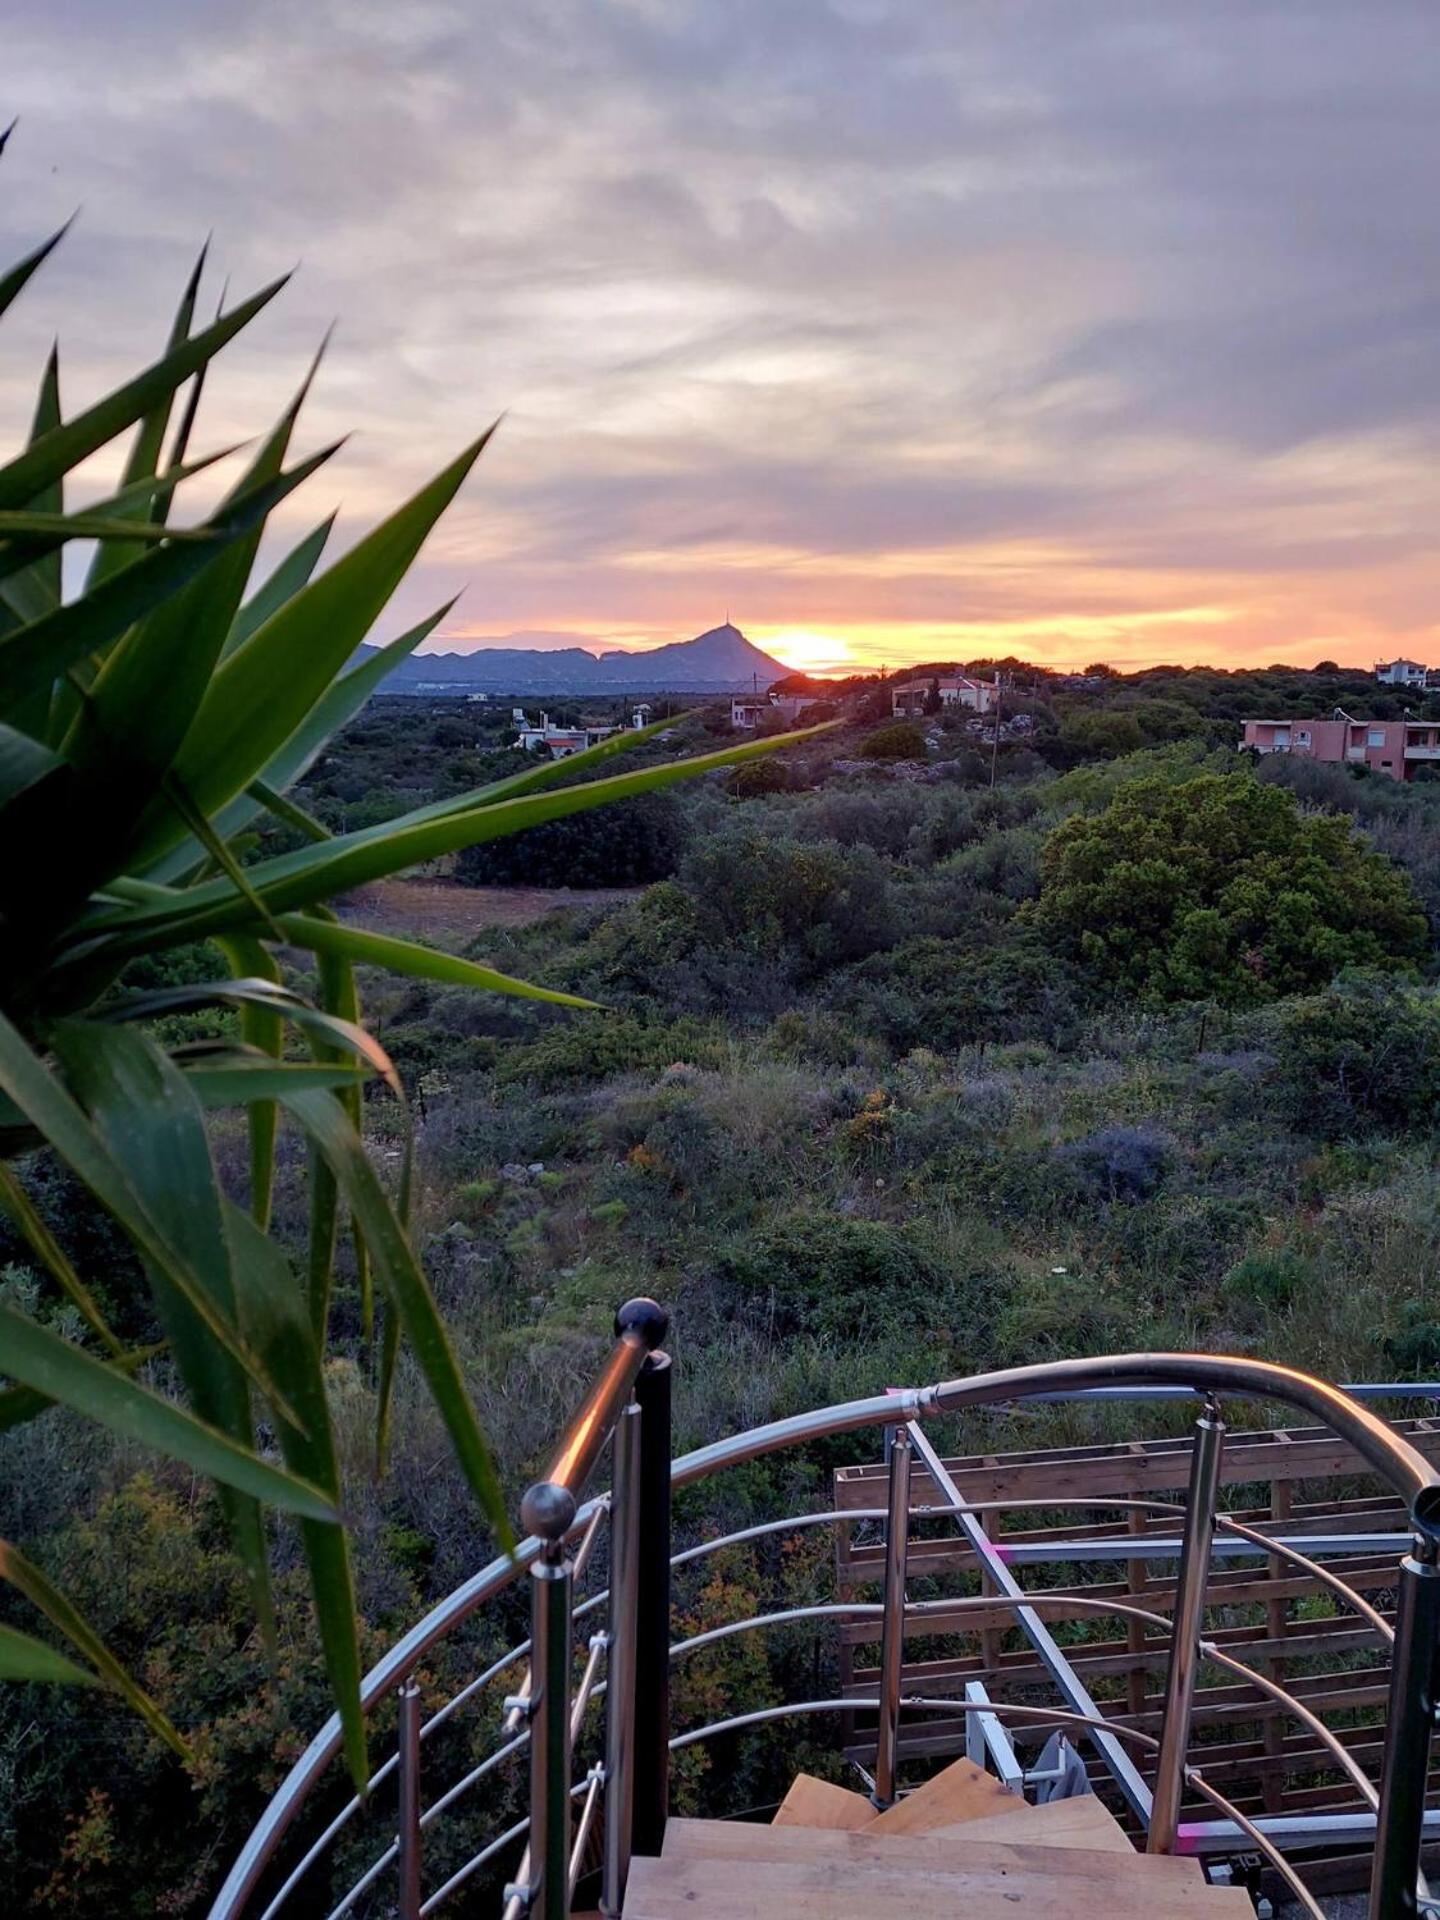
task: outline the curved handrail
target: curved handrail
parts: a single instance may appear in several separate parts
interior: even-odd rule
[[[1119,1385],[1192,1387],[1202,1391],[1277,1400],[1307,1412],[1344,1439],[1406,1498],[1415,1527],[1440,1542],[1440,1476],[1428,1460],[1367,1407],[1331,1384],[1279,1364],[1242,1357],[1182,1353],[1129,1354],[1041,1363],[942,1383],[934,1389],[936,1411],[947,1413],[1004,1400],[1022,1399],[1041,1391],[1066,1391]]]
[[[1172,1353],[1119,1355],[1041,1363],[848,1401],[773,1422],[693,1450],[672,1462],[670,1484],[678,1489],[774,1451],[869,1427],[884,1427],[1050,1393],[1078,1393],[1111,1386],[1180,1388],[1280,1401],[1330,1427],[1406,1500],[1413,1525],[1433,1550],[1440,1545],[1440,1475],[1417,1449],[1343,1390],[1290,1368],[1244,1357]],[[543,1550],[533,1535],[508,1555],[498,1556],[438,1604],[378,1662],[361,1684],[361,1705],[366,1713],[405,1679],[424,1654],[490,1598],[512,1583]],[[313,1785],[341,1748],[339,1716],[334,1714],[317,1733],[247,1838],[211,1909],[210,1920],[235,1920]],[[606,1435],[598,1412],[618,1410],[653,1342],[640,1326],[624,1330],[605,1372],[553,1464],[549,1484],[571,1491],[583,1485]],[[601,1500],[589,1500],[554,1534],[568,1539],[589,1523]],[[604,1410],[597,1396],[604,1385]]]
[[[956,1614],[1028,1607],[1038,1612],[1081,1612],[1130,1620],[1168,1633],[1173,1623],[1166,1616],[1116,1599],[1028,1592],[1021,1598],[1004,1595],[980,1595],[909,1603],[906,1618],[920,1624],[931,1614],[950,1619]],[[1209,1639],[1201,1639],[1201,1655],[1257,1687],[1316,1736],[1373,1811],[1378,1805],[1378,1792],[1332,1730],[1298,1698]],[[866,1618],[882,1614],[880,1603],[841,1602],[817,1604],[751,1616],[696,1634],[670,1648],[671,1661],[746,1631],[830,1617]],[[870,1705],[865,1695],[851,1695],[852,1705]]]
[[[795,1445],[873,1426],[885,1426],[1058,1392],[1080,1392],[1109,1385],[1188,1387],[1199,1393],[1231,1393],[1254,1399],[1276,1400],[1303,1411],[1347,1440],[1368,1464],[1404,1498],[1416,1528],[1440,1543],[1440,1475],[1427,1459],[1379,1417],[1339,1388],[1279,1364],[1245,1358],[1176,1352],[1167,1354],[1133,1354],[1039,1363],[856,1400],[775,1421],[694,1450],[674,1461],[672,1480],[677,1488],[708,1477],[714,1472]]]

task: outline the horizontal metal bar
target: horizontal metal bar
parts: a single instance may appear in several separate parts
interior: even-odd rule
[[[975,1552],[999,1593],[1017,1602],[1014,1615],[1071,1710],[1092,1720],[1103,1719],[1097,1705],[1035,1608],[1025,1603],[1025,1593],[995,1549],[977,1515],[969,1506],[918,1423],[909,1424],[912,1441],[928,1469],[933,1483],[953,1508],[953,1518]],[[1095,1730],[1090,1737],[1132,1812],[1147,1826],[1152,1806],[1152,1793],[1131,1757],[1113,1734],[1105,1730]]]
[[[1298,1815],[1256,1816],[1256,1823],[1275,1844],[1301,1849],[1315,1847],[1363,1847],[1373,1843],[1377,1820],[1373,1811],[1339,1812]],[[1210,1855],[1234,1851],[1242,1836],[1231,1821],[1181,1821],[1176,1850],[1186,1854]],[[1440,1838],[1440,1809],[1430,1809],[1424,1815],[1426,1835]]]
[[[421,1908],[422,1920],[426,1920],[433,1913],[478,1870],[510,1843],[528,1832],[529,1822],[528,1817],[521,1820],[486,1845],[466,1862],[424,1902]],[[570,1799],[578,1799],[586,1790],[587,1783],[583,1781],[571,1788]]]
[[[993,1542],[996,1554],[1011,1566],[1055,1564],[1090,1561],[1136,1561],[1175,1559],[1180,1556],[1181,1542],[1178,1536],[1126,1536],[1122,1537],[1047,1541],[1010,1542],[1002,1538]],[[1408,1533],[1285,1535],[1272,1536],[1278,1548],[1287,1547],[1313,1558],[1405,1554],[1413,1537]],[[1221,1533],[1213,1541],[1212,1559],[1266,1559],[1269,1550],[1259,1540]]]
[[[1073,1389],[1028,1394],[1026,1399],[1038,1403],[1125,1402],[1161,1402],[1169,1400],[1190,1400],[1203,1395],[1204,1390],[1185,1386],[1125,1385]],[[1428,1382],[1391,1381],[1341,1384],[1338,1390],[1357,1400],[1402,1399],[1418,1399],[1440,1401],[1440,1383]]]

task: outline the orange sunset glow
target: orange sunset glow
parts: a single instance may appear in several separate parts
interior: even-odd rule
[[[1427,8],[1325,9],[1323,32],[1282,8],[1137,8],[1126,1],[977,11],[855,0],[811,8],[604,5],[512,10],[500,31],[475,35],[457,7],[298,9],[279,44],[241,7],[190,10],[185,73],[159,82],[142,33],[110,45],[98,0],[64,0],[7,24],[7,66],[23,80],[8,105],[40,129],[14,152],[0,235],[13,244],[82,203],[111,254],[115,294],[67,346],[67,405],[161,335],[197,235],[212,230],[237,284],[304,258],[286,297],[207,398],[216,432],[242,437],[335,314],[341,317],[307,416],[314,439],[354,430],[325,481],[341,547],[478,429],[505,416],[470,482],[381,624],[396,633],[458,594],[429,647],[651,648],[731,619],[788,666],[831,675],[940,658],[1015,655],[1048,665],[1440,660],[1440,292],[1434,18]],[[22,433],[58,313],[45,290],[11,316],[0,423]],[[274,549],[307,530],[289,503],[275,515]],[[138,146],[134,122],[164,119]]]

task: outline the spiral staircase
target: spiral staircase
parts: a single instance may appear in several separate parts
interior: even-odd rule
[[[1015,1920],[1017,1912],[1109,1920],[1253,1920],[1253,1905],[1244,1890],[1208,1885],[1198,1859],[1137,1853],[1117,1820],[1091,1795],[1035,1807],[973,1763],[961,1758],[883,1813],[866,1795],[799,1775],[771,1825],[682,1819],[668,1821],[660,1857],[633,1860],[622,1907],[629,1920],[671,1920],[683,1913],[705,1914],[707,1920],[752,1920],[755,1915],[785,1913],[792,1920],[867,1920],[892,1911],[916,1920]]]
[[[340,1724],[322,1726],[267,1808],[226,1877],[210,1920],[425,1919],[436,1913],[714,1920],[868,1920],[893,1908],[913,1920],[1039,1913],[1110,1920],[1256,1913],[1280,1897],[1320,1920],[1315,1863],[1358,1860],[1368,1877],[1370,1920],[1440,1913],[1423,1876],[1423,1844],[1440,1838],[1440,1811],[1428,1809],[1440,1613],[1440,1426],[1382,1418],[1378,1404],[1440,1395],[1409,1382],[1345,1389],[1267,1362],[1201,1354],[1128,1354],[1008,1370],[819,1408],[672,1458],[667,1317],[652,1301],[630,1301],[617,1316],[615,1345],[542,1479],[524,1496],[521,1545],[480,1570],[406,1634],[363,1680],[364,1711],[395,1734],[363,1797],[349,1793],[339,1771]],[[1040,1548],[996,1537],[925,1429],[946,1414],[1091,1399],[1187,1399],[1198,1409],[1190,1442],[1151,1476],[1093,1499],[1063,1481],[1011,1506],[1129,1509],[1132,1523],[1169,1529],[1119,1546],[1096,1536],[1064,1549],[1071,1557],[1171,1558],[1175,1573],[1162,1598],[1021,1583]],[[1216,1563],[1244,1554],[1305,1574],[1348,1632],[1374,1644],[1367,1696],[1383,1702],[1384,1720],[1363,1730],[1311,1706],[1282,1663],[1244,1662],[1245,1642],[1206,1627]],[[1222,1508],[1227,1407],[1268,1401],[1303,1416],[1334,1457],[1382,1489],[1387,1532],[1362,1500],[1334,1536],[1258,1528]],[[873,1529],[870,1600],[842,1586],[835,1601],[761,1611],[673,1641],[672,1576],[732,1546],[860,1522]],[[755,1707],[736,1699],[723,1719],[677,1729],[671,1712],[670,1674],[704,1646],[801,1624],[878,1640],[877,1667],[840,1693]],[[674,1549],[670,1494],[761,1457],[867,1429],[884,1441],[885,1465],[858,1478],[845,1502]],[[669,1812],[674,1754],[697,1744],[736,1743],[760,1726],[834,1732],[834,1781],[798,1773],[772,1819],[682,1819]],[[1208,1778],[1195,1713],[1201,1671],[1228,1677],[1300,1731],[1316,1785],[1278,1814],[1238,1804]],[[427,1656],[523,1580],[529,1589],[530,1634],[428,1711],[418,1678]],[[1112,1684],[1093,1681],[1074,1628],[1094,1617],[1120,1621],[1161,1677],[1155,1713],[1118,1712]],[[979,1640],[998,1617],[1024,1641],[1027,1682],[1002,1698],[992,1668],[984,1685],[954,1660],[917,1665],[905,1643],[929,1632]],[[528,1783],[528,1814],[456,1853],[440,1823],[473,1816],[517,1769]],[[497,1701],[497,1738],[456,1778],[437,1777],[438,1733]],[[968,1592],[919,1599],[911,1589],[938,1552],[969,1568]],[[1185,1478],[1183,1502],[1138,1497],[1159,1470]],[[1340,1574],[1358,1544],[1382,1557],[1367,1581]],[[586,1486],[607,1447],[612,1485],[587,1499]],[[597,1565],[608,1584],[584,1590]]]

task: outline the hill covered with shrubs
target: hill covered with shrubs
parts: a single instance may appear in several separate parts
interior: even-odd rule
[[[405,1081],[418,1134],[414,1232],[511,1491],[531,1476],[603,1348],[616,1302],[647,1291],[673,1309],[679,1446],[832,1399],[1050,1355],[1146,1346],[1249,1350],[1343,1379],[1440,1370],[1440,1216],[1434,1193],[1440,1065],[1432,938],[1440,901],[1440,793],[1276,757],[1255,766],[1234,751],[1234,712],[1319,698],[1282,669],[1269,677],[1162,673],[1036,694],[993,758],[957,716],[904,723],[903,759],[862,743],[892,725],[881,689],[851,701],[846,725],[788,752],[762,780],[722,777],[626,814],[582,816],[476,856],[455,881],[646,887],[633,897],[483,936],[472,952],[492,966],[603,1003],[587,1014],[378,975],[363,981],[367,1010]],[[204,1756],[197,1785],[104,1696],[35,1692],[47,1760],[0,1802],[0,1877],[57,1913],[137,1913],[132,1888],[166,1884],[176,1914],[194,1913],[324,1706],[298,1580],[279,1586],[280,1663],[268,1666],[214,1515],[191,1487],[119,1443],[57,1415],[0,1437],[22,1545],[68,1584]],[[388,1479],[370,1477],[376,1383],[343,1358],[332,1384],[354,1511],[360,1603],[371,1653],[472,1570],[487,1545],[421,1385],[402,1362]],[[442,798],[504,766],[500,740],[460,706],[373,703],[315,770],[300,798],[330,825],[381,817],[400,758],[409,802]],[[765,1518],[816,1497],[846,1448],[759,1462],[676,1507],[681,1534]],[[681,1583],[685,1618],[714,1624],[748,1601],[756,1577],[795,1604],[826,1591],[826,1545],[818,1540]],[[40,1187],[52,1231],[107,1276],[107,1308],[136,1342],[148,1337],[127,1258],[53,1168]],[[700,1696],[745,1660],[747,1699],[814,1688],[815,1640],[780,1633],[761,1650],[733,1641],[676,1683]],[[681,1810],[757,1805],[779,1781],[774,1748],[757,1738],[720,1774],[692,1754],[676,1781]],[[1086,1416],[1058,1409],[1028,1416],[1025,1444],[1163,1429],[1171,1414],[1137,1407]],[[306,1205],[303,1154],[283,1139],[276,1231],[299,1238]],[[367,1121],[377,1158],[400,1156],[398,1109],[377,1095]],[[342,1346],[362,1325],[359,1276],[341,1273],[334,1312]],[[7,1290],[35,1304],[22,1246],[0,1248]],[[997,1445],[994,1425],[951,1426],[946,1443]],[[239,1130],[221,1144],[238,1191],[247,1148]],[[719,716],[680,722],[701,740]]]

